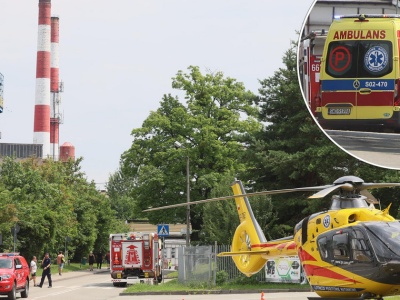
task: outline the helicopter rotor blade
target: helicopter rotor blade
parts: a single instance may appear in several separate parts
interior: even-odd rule
[[[375,203],[377,203],[377,201],[373,195],[366,191],[368,189],[400,186],[400,183],[364,183],[362,179],[354,176],[345,176],[336,180],[332,186],[332,184],[328,185],[298,188],[287,189],[266,191],[249,193],[238,195],[234,195],[207,199],[196,201],[187,202],[176,204],[169,205],[160,207],[150,208],[142,211],[147,212],[185,206],[217,201],[232,199],[240,197],[246,197],[268,195],[304,191],[302,192],[318,191],[318,192],[310,196],[311,199],[324,197],[333,191],[340,189],[351,192],[352,191],[364,192],[362,194]]]
[[[324,186],[320,186],[308,187],[288,189],[276,190],[257,192],[249,193],[238,195],[234,195],[222,197],[213,198],[201,200],[175,204],[143,210],[143,212],[147,212],[166,209],[185,206],[189,205],[193,205],[210,202],[226,200],[241,197],[249,197],[254,196],[269,195],[285,193],[304,191],[308,192],[311,191],[318,191],[332,186],[330,185],[326,185]]]
[[[349,183],[345,183],[337,185],[332,186],[332,185],[314,194],[309,197],[308,198],[312,199],[325,197],[327,195],[333,191],[340,188],[340,189],[344,189],[350,191],[354,189],[353,185]]]
[[[366,201],[371,204],[371,203],[374,204],[379,204],[379,202],[370,192],[365,189],[360,191],[360,194],[366,197]]]
[[[389,187],[399,187],[400,185],[400,183],[363,183],[358,187],[357,187],[360,191],[368,189],[382,188]]]

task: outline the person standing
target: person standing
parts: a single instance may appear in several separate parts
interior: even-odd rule
[[[64,256],[62,251],[59,251],[59,253],[57,257],[57,262],[59,274],[61,277],[62,273],[62,272],[64,264],[65,261]]]
[[[96,257],[97,265],[97,269],[101,269],[102,265],[103,257],[103,255],[101,251],[99,251]]]
[[[88,257],[89,267],[90,271],[93,271],[93,265],[95,261],[95,256],[91,250],[90,253]]]
[[[47,287],[51,288],[52,286],[51,271],[50,266],[51,268],[51,260],[49,256],[49,253],[45,253],[45,255],[43,259],[41,264],[43,268],[43,270],[40,285],[39,283],[38,287],[42,288],[46,275],[49,283],[49,286]]]
[[[36,286],[36,280],[37,264],[37,260],[36,256],[33,256],[31,261],[30,264],[30,274],[31,276],[29,280],[33,280],[34,286]]]

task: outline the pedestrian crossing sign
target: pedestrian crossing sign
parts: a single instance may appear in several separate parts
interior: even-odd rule
[[[158,226],[157,224],[157,229],[158,235],[159,237],[168,236],[169,236],[169,225],[167,224],[159,224]]]

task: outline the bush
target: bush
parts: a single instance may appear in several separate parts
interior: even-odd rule
[[[226,271],[222,270],[221,270],[216,273],[216,285],[222,285],[228,281],[229,275]]]

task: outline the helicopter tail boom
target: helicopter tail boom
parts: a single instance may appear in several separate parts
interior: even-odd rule
[[[243,196],[235,198],[236,207],[240,221],[240,223],[235,232],[232,244],[231,252],[220,253],[219,256],[231,256],[239,270],[247,276],[250,276],[258,272],[265,264],[267,260],[280,255],[295,255],[295,244],[292,239],[283,239],[267,242],[264,233],[255,218],[241,181],[236,181],[231,185],[234,195],[243,195]]]

